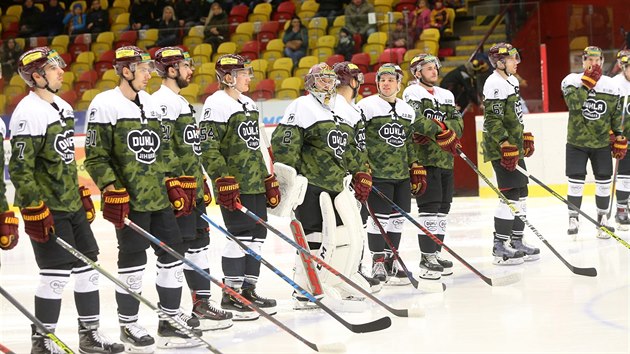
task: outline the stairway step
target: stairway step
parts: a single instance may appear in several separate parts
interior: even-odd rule
[[[470,30],[474,33],[479,34],[483,34],[487,33],[491,26],[488,25],[484,26],[474,25],[476,26],[471,26]],[[505,25],[502,24],[495,26],[494,33],[505,33],[506,29]]]

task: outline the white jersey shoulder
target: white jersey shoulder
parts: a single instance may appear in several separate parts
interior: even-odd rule
[[[596,93],[603,93],[615,95],[619,95],[619,84],[617,83],[611,78],[605,75],[602,75],[593,89]],[[578,88],[582,87],[582,83],[581,79],[584,73],[571,73],[564,78],[561,84],[561,88],[564,92],[565,89],[570,86]]]
[[[620,90],[620,93],[622,100],[624,96],[630,95],[630,81],[626,79],[624,75],[621,73],[612,78],[615,83],[616,83]]]
[[[1,118],[0,120],[0,134],[2,135],[2,139],[6,138],[6,126],[3,120]]]
[[[59,111],[48,102],[42,99],[32,91],[20,101],[11,117],[10,124],[11,136],[19,135],[44,136],[49,125],[60,120],[60,114],[66,119],[70,118],[74,120],[74,112],[71,106],[61,98],[55,95],[52,99],[59,109]]]
[[[205,100],[202,110],[202,114],[200,118],[201,121],[211,121],[223,123],[226,123],[235,113],[247,111],[259,111],[254,101],[250,98],[241,94],[238,101],[229,96],[224,90],[219,90]]]
[[[515,76],[511,75],[505,80],[496,70],[487,79],[484,85],[483,92],[484,100],[493,99],[503,100],[507,99],[510,95],[518,94],[517,89],[519,86],[518,80]]]
[[[336,99],[334,113],[341,118],[343,123],[347,124],[353,127],[361,120],[361,113],[358,107],[357,107],[352,103],[350,103],[343,97],[337,94]]]
[[[367,97],[358,102],[357,106],[363,110],[367,121],[368,121],[374,118],[392,116],[394,112],[390,103],[386,101],[376,94],[371,96]],[[395,107],[395,111],[398,117],[413,122],[415,115],[414,109],[406,102],[396,97]]]
[[[164,85],[162,85],[159,90],[152,94],[154,101],[159,104],[161,118],[167,120],[177,120],[178,117],[182,115],[189,114],[192,112],[188,101],[183,97]]]
[[[139,106],[124,96],[118,87],[105,91],[96,95],[90,104],[87,111],[87,117],[88,123],[110,124],[115,125],[119,119],[140,119],[142,117]],[[138,92],[140,103],[146,119],[160,119],[160,108],[155,104],[155,100],[145,91]]]
[[[283,117],[280,122],[280,124],[292,126],[296,126],[301,128],[306,129],[319,122],[324,121],[332,121],[334,120],[332,112],[324,107],[310,95],[299,97],[291,102],[285,110]]]
[[[404,91],[403,92],[403,98],[406,102],[413,101],[420,101],[424,98],[429,98],[430,94],[428,92],[425,88],[418,84],[413,84],[407,87],[406,87]]]
[[[433,94],[431,93],[422,86],[417,84],[407,87],[403,93],[403,99],[405,102],[416,101],[420,101],[423,99],[433,100],[441,105],[447,105],[454,106],[455,104],[453,95],[450,91],[440,87],[436,86],[433,87]]]

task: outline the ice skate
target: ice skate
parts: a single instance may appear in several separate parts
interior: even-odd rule
[[[579,219],[576,217],[569,217],[569,225],[567,230],[567,234],[571,236],[572,236],[573,241],[577,239],[577,235],[579,231]]]
[[[384,263],[385,265],[385,269],[387,273],[387,278],[384,285],[391,286],[402,286],[410,284],[411,282],[406,273],[399,264],[398,260],[394,260],[393,255],[386,258]]]
[[[441,257],[441,253],[442,252],[438,251],[436,253],[436,257],[437,261],[443,268],[441,275],[444,276],[452,275],[453,273],[453,262],[447,259]]]
[[[521,251],[516,250],[508,245],[508,241],[494,240],[493,253],[494,259],[493,264],[498,265],[516,265],[524,263],[524,258],[525,254]]]
[[[31,339],[32,343],[31,354],[63,354],[66,352],[60,348],[49,338],[45,335],[37,332],[35,325],[31,325],[32,329],[32,335]]]
[[[626,207],[618,207],[615,216],[615,220],[620,231],[626,231],[630,229],[630,219],[628,213],[628,208]]]
[[[256,293],[256,286],[247,284],[243,286],[241,293],[243,297],[250,301],[254,303],[263,310],[267,312],[268,314],[273,315],[277,313],[277,305],[276,300],[272,299],[265,298],[260,296]]]
[[[243,304],[233,296],[224,291],[221,302],[221,309],[232,312],[233,316],[233,321],[244,321],[255,320],[259,318],[259,314],[255,311],[249,307]]]
[[[610,226],[608,223],[608,219],[606,214],[598,214],[598,222],[600,225],[604,227],[611,232],[614,233],[615,231],[614,227]],[[598,227],[596,237],[602,239],[609,239],[610,235],[606,232],[602,230]]]
[[[378,253],[373,255],[372,277],[382,283],[386,282],[387,276],[387,272],[385,268],[384,262],[385,258],[383,254],[378,254]]]
[[[540,259],[540,249],[535,247],[530,246],[523,242],[523,238],[515,238],[511,240],[510,245],[514,250],[520,251],[524,253],[524,261],[532,261]]]
[[[125,347],[125,351],[131,353],[153,353],[155,349],[155,341],[153,337],[149,335],[146,329],[134,322],[134,323],[123,324],[120,328],[121,330],[120,339]]]
[[[173,318],[168,320],[162,319],[159,321],[158,330],[158,342],[157,347],[165,349],[184,348],[191,348],[200,346],[204,344],[196,337],[203,335],[200,330],[191,328],[184,322],[180,316],[174,316]],[[177,325],[173,325],[172,321],[176,321]]]
[[[440,280],[441,276],[444,271],[444,267],[438,261],[436,253],[422,253],[421,260],[419,265],[420,271],[419,277],[422,279],[431,280]]]
[[[233,316],[231,312],[223,311],[213,306],[209,298],[204,298],[196,301],[193,306],[192,316],[199,321],[199,329],[203,331],[224,329],[229,328],[233,325],[232,318]]]
[[[99,324],[98,322],[86,323],[79,321],[79,352],[85,354],[96,353],[101,354],[116,353],[120,353],[124,352],[125,348],[123,344],[115,343],[101,334],[98,330]]]
[[[370,291],[371,293],[375,293],[379,292],[382,288],[383,284],[376,278],[374,277],[370,277],[366,275],[361,271],[359,271],[359,274],[367,281],[370,286]]]

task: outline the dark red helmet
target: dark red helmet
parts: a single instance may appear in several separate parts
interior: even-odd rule
[[[178,47],[165,47],[158,50],[155,54],[155,65],[156,71],[160,77],[165,77],[169,67],[173,67],[178,70],[178,63],[182,61],[192,61],[192,59],[189,54],[189,53],[185,51]]]
[[[619,66],[624,67],[630,64],[630,50],[622,50],[618,52],[617,57],[617,61],[619,65]]]
[[[517,63],[520,63],[520,56],[517,49],[512,46],[510,43],[501,42],[496,44],[491,47],[488,53],[489,60],[491,65],[496,68],[498,62],[503,62],[505,66],[505,58],[512,57],[516,59]]]
[[[588,57],[600,57],[602,61],[602,65],[603,63],[604,58],[603,54],[602,49],[596,46],[587,46],[583,51],[582,57],[583,61],[587,60]]]
[[[115,58],[113,64],[117,74],[122,77],[122,71],[124,67],[128,68],[134,73],[136,64],[141,63],[149,63],[152,71],[154,68],[154,62],[151,58],[149,53],[135,46],[124,46],[116,49],[115,54]]]
[[[441,68],[441,64],[439,60],[436,56],[429,54],[422,53],[414,56],[410,62],[409,68],[411,73],[415,78],[417,72],[422,69],[423,66],[430,63],[434,63],[439,74],[439,69]]]
[[[380,81],[380,77],[383,75],[387,74],[394,75],[399,83],[402,82],[404,74],[402,70],[398,65],[390,63],[386,63],[379,67],[379,68],[376,74],[376,82]]]
[[[221,83],[227,84],[229,83],[224,82],[224,77],[228,74],[232,75],[233,80],[235,76],[233,72],[243,70],[250,70],[250,76],[254,74],[250,66],[246,67],[247,59],[240,55],[236,54],[226,54],[219,57],[216,63],[215,68],[217,80]]]
[[[22,54],[18,61],[18,72],[21,77],[29,87],[35,87],[35,81],[32,76],[34,72],[37,72],[44,77],[44,67],[48,64],[56,64],[62,69],[66,67],[66,64],[62,57],[55,51],[47,47],[36,47]]]
[[[338,82],[337,86],[350,86],[353,79],[357,80],[359,85],[363,84],[364,80],[363,74],[357,65],[347,61],[334,64],[333,69],[337,76]]]

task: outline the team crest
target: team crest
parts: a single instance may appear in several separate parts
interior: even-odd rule
[[[92,108],[89,113],[89,117],[88,120],[90,121],[94,121],[96,117],[97,110],[96,108]]]
[[[328,133],[327,140],[328,145],[334,152],[336,157],[340,159],[342,158],[342,156],[346,149],[348,136],[348,133],[337,130],[333,130]]]
[[[245,143],[248,148],[252,150],[257,150],[260,144],[259,135],[259,127],[257,121],[247,121],[239,124],[237,131],[239,136]]]
[[[404,128],[400,123],[390,122],[383,125],[379,130],[379,136],[384,140],[390,145],[397,148],[403,146],[405,141],[405,135]]]
[[[26,127],[26,121],[24,120],[20,121],[19,120],[17,128],[17,132],[19,132],[23,131]]]
[[[596,120],[600,119],[603,114],[607,111],[607,103],[604,101],[591,98],[588,98],[584,103],[582,107],[582,114],[585,119],[590,120]]]
[[[426,118],[435,120],[440,122],[444,122],[446,118],[446,113],[438,110],[434,110],[433,108],[426,108],[423,113]]]
[[[167,107],[166,105],[162,105],[160,106],[161,114],[162,116],[166,116],[167,112]]]
[[[201,155],[200,138],[198,131],[194,125],[187,125],[184,130],[183,135],[183,139],[184,143],[191,146],[193,151],[197,155]]]
[[[74,161],[74,130],[66,130],[65,132],[56,135],[54,141],[54,147],[55,151],[59,154],[61,158],[64,163],[69,164]]]
[[[153,131],[144,129],[146,130],[133,130],[128,133],[127,139],[128,147],[136,156],[136,160],[141,163],[150,164],[156,161],[156,155],[160,145],[160,138],[158,134]]]

